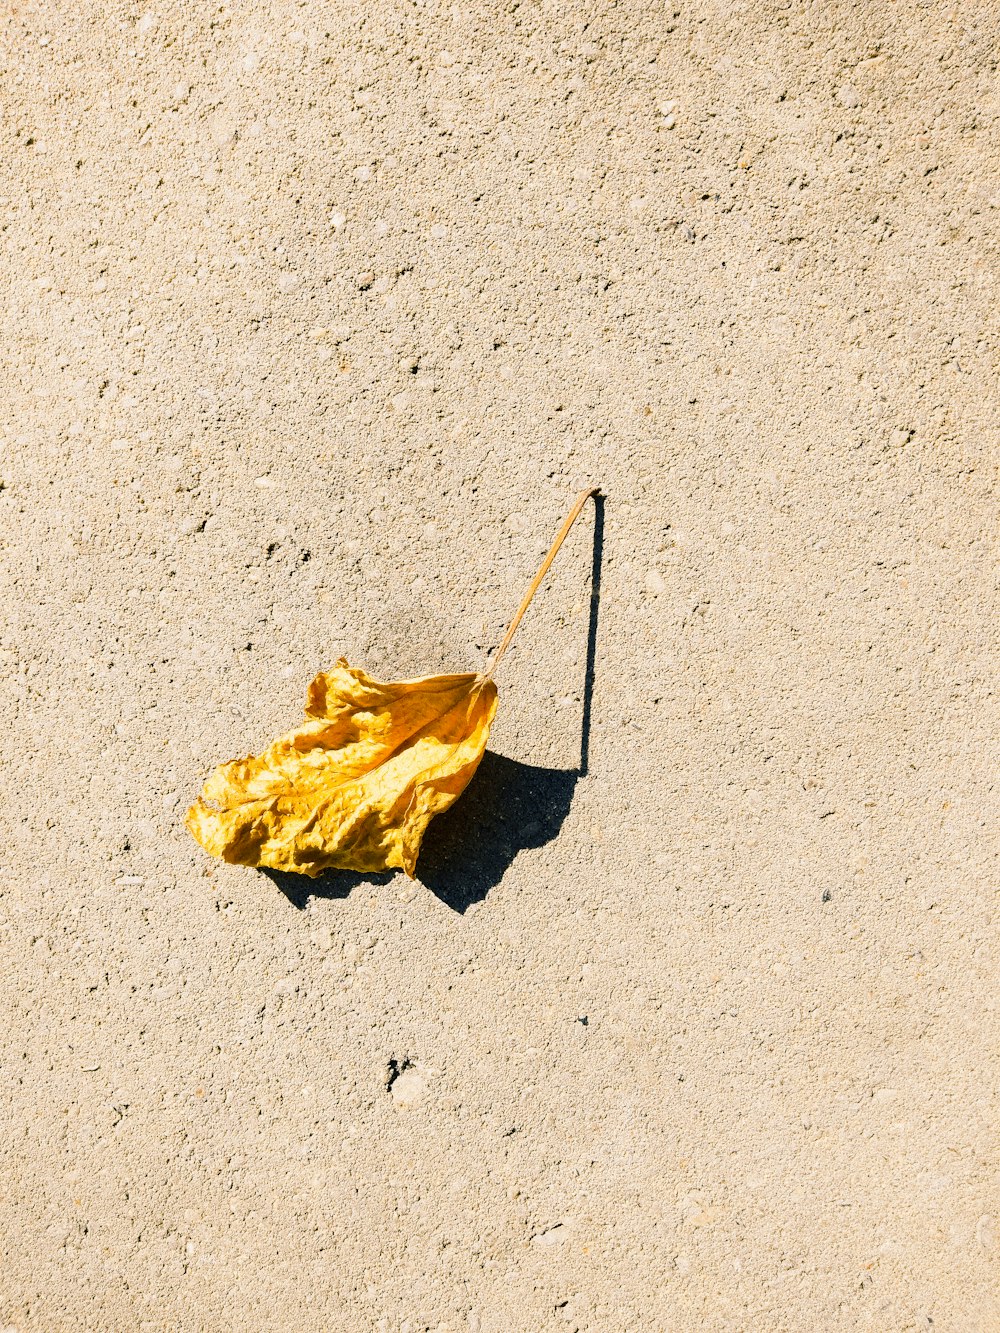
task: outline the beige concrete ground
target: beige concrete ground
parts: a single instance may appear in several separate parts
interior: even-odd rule
[[[0,1327],[11,1330],[301,1330],[481,1333],[1000,1330],[995,870],[997,333],[997,7],[989,3],[283,3],[7,3],[0,56],[2,762]],[[426,849],[421,882],[344,877],[307,888],[209,861],[182,827],[183,812],[209,769],[296,724],[311,674],[340,655],[384,675],[474,667],[498,635],[579,485],[605,487],[599,614],[592,634],[593,509],[574,531],[501,672],[495,755]],[[593,650],[588,772],[578,773],[589,637]]]

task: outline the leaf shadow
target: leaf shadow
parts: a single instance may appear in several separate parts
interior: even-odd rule
[[[498,884],[520,850],[541,847],[556,837],[569,811],[580,771],[530,765],[487,751],[460,801],[433,820],[425,835],[417,868],[417,878],[451,909],[461,914],[481,900]]]
[[[259,867],[258,872],[273,882],[294,908],[305,911],[310,899],[346,899],[356,887],[363,885],[385,885],[393,880],[397,872],[367,873],[339,870],[328,870],[314,878],[306,875],[263,867]]]
[[[578,780],[588,773],[593,686],[595,669],[603,546],[603,496],[595,495],[590,610],[582,701],[580,762],[577,768],[564,769],[530,765],[487,751],[464,794],[450,809],[433,819],[424,837],[417,868],[418,879],[446,905],[460,915],[484,898],[499,883],[520,850],[541,847],[557,836],[569,811]],[[262,869],[295,908],[304,909],[310,898],[343,899],[360,884],[389,884],[394,873],[369,874],[331,870],[314,879],[293,873]]]

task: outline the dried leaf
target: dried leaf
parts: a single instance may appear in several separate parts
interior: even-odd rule
[[[552,544],[485,672],[433,676],[382,684],[341,659],[332,671],[317,675],[309,688],[304,725],[273,742],[264,753],[218,766],[187,815],[187,827],[206,851],[231,863],[318,875],[330,867],[371,873],[397,867],[413,876],[423,836],[432,817],[450,807],[470,781],[483,755],[498,700],[492,676],[555,555],[593,489],[582,492]]]
[[[449,807],[465,788],[483,757],[498,693],[492,680],[481,674],[439,675],[392,683],[380,683],[341,659],[333,670],[317,675],[309,688],[304,725],[275,741],[262,755],[222,764],[209,778],[187,817],[188,828],[207,852],[233,863],[316,875],[331,867],[369,872],[401,867],[412,878],[424,832],[431,818]]]

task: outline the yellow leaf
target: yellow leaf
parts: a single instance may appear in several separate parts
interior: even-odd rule
[[[263,754],[225,763],[213,772],[187,816],[187,827],[206,851],[231,863],[316,875],[331,867],[371,873],[399,867],[412,877],[425,831],[432,817],[448,808],[466,787],[482,758],[497,705],[497,690],[491,678],[555,555],[593,489],[581,493],[550,548],[485,672],[430,676],[390,683],[379,682],[341,659],[333,670],[317,675],[309,688],[304,725],[273,742]]]
[[[341,659],[333,670],[317,675],[309,688],[304,725],[273,742],[262,755],[229,762],[216,769],[188,814],[187,826],[206,851],[232,863],[317,875],[330,868],[372,872],[401,867],[412,878],[424,832],[431,818],[449,807],[463,791],[482,759],[498,698],[494,681],[480,674],[439,675],[392,683],[380,683]]]

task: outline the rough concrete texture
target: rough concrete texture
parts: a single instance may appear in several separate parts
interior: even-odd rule
[[[764,1331],[998,1330],[997,1019],[992,927],[996,633],[992,572],[997,434],[997,10],[989,4],[438,3],[15,3],[4,6],[0,209],[4,383],[0,504],[3,1022],[0,1325],[9,1330]],[[211,767],[297,724],[310,674],[340,656],[388,676],[476,666],[496,639],[579,486],[606,489],[587,773],[579,774],[595,513],[584,512],[503,666],[493,758],[427,845],[421,882],[339,876],[312,887],[209,861],[183,828],[183,812]]]

